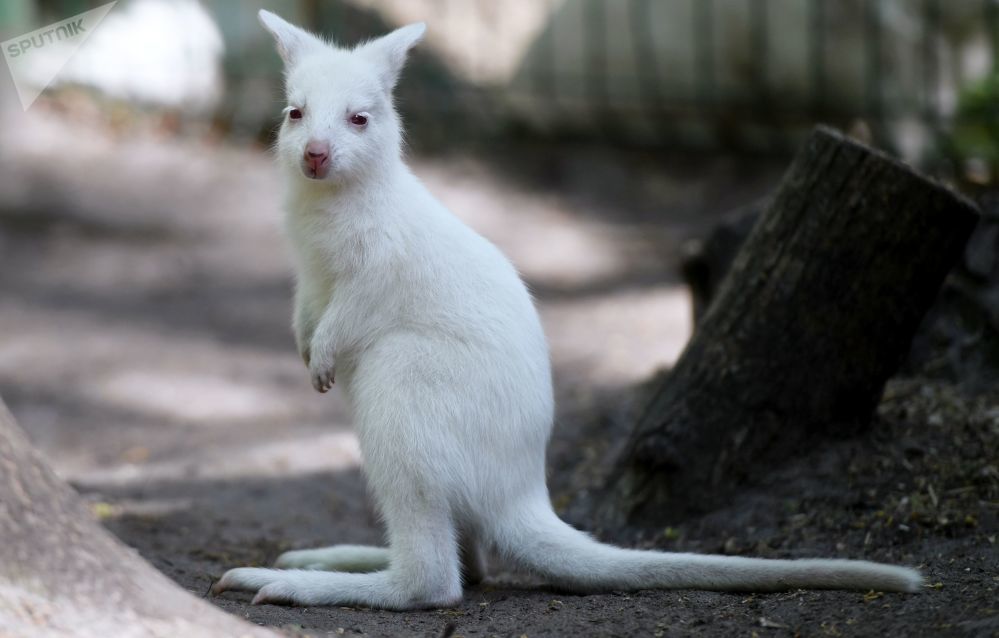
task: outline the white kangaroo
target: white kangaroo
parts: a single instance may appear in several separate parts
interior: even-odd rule
[[[317,391],[327,392],[336,378],[352,408],[368,481],[387,528],[388,548],[346,546],[287,552],[277,559],[276,569],[240,568],[229,570],[212,589],[256,591],[253,603],[366,606],[394,610],[446,607],[462,601],[463,585],[484,577],[483,551],[487,548],[558,587],[579,592],[665,588],[768,591],[801,588],[869,589],[912,592],[921,585],[920,573],[907,568],[850,560],[775,560],[631,550],[600,543],[558,519],[551,506],[545,480],[545,452],[553,421],[553,395],[548,347],[536,309],[515,269],[496,247],[455,218],[426,189],[402,160],[402,129],[391,97],[408,52],[424,35],[424,24],[413,24],[351,49],[338,48],[264,10],[259,19],[275,38],[286,67],[287,104],[277,143],[278,160],[287,177],[287,228],[296,258],[297,283],[293,323],[297,344]]]

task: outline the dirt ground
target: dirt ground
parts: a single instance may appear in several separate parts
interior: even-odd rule
[[[280,229],[278,182],[266,152],[160,137],[155,131],[115,133],[90,121],[63,120],[40,108],[4,127],[0,170],[0,393],[29,435],[111,531],[186,589],[201,596],[228,567],[269,564],[284,549],[382,541],[377,519],[366,502],[358,449],[341,398],[312,392],[288,332],[291,280]],[[629,544],[663,549],[781,557],[828,556],[883,560],[919,566],[928,577],[925,591],[912,595],[853,592],[796,592],[762,595],[651,591],[580,596],[557,592],[494,564],[495,577],[468,592],[458,608],[396,614],[362,609],[251,606],[247,595],[228,594],[213,601],[233,614],[298,635],[431,636],[999,636],[999,553],[996,546],[999,493],[999,395],[966,394],[947,383],[900,379],[891,383],[871,434],[805,451],[722,510],[660,530],[626,535]],[[688,296],[674,274],[682,241],[705,230],[716,216],[767,191],[780,175],[781,163],[676,157],[669,159],[583,147],[560,149],[520,147],[467,155],[416,157],[415,170],[450,207],[509,254],[535,291],[552,348],[560,412],[549,459],[553,500],[561,508],[584,500],[626,428],[627,388],[675,360],[691,330]]]

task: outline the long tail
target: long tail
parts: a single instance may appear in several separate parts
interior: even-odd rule
[[[834,559],[778,560],[623,549],[598,542],[559,519],[547,502],[539,501],[500,522],[493,539],[501,553],[521,566],[538,574],[557,586],[573,591],[590,592],[613,590],[662,589],[695,589],[729,591],[776,591],[796,589],[836,589],[916,592],[922,584],[922,576],[914,569],[865,561]]]

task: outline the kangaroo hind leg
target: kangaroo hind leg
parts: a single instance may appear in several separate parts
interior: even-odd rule
[[[388,548],[345,544],[319,548],[288,551],[280,555],[273,566],[280,569],[300,569],[362,573],[380,571],[389,568],[390,554]]]

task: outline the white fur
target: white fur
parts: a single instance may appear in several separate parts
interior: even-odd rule
[[[803,587],[914,591],[922,580],[914,570],[860,561],[822,560],[768,560],[628,550],[599,543],[556,518],[545,483],[545,451],[553,419],[553,398],[548,348],[534,304],[514,268],[498,249],[456,219],[428,192],[402,161],[400,125],[390,97],[407,52],[422,36],[423,25],[411,25],[353,50],[338,49],[262,10],[261,20],[274,35],[287,65],[288,104],[303,110],[303,119],[283,123],[276,148],[287,177],[287,229],[294,247],[298,278],[294,316],[296,340],[317,389],[324,392],[335,380],[352,406],[370,488],[387,525],[388,549],[348,546],[286,553],[276,566],[310,568],[287,570],[244,568],[227,571],[214,590],[257,590],[254,602],[359,605],[391,609],[448,606],[461,601],[463,583],[482,578],[482,549],[489,548],[561,587],[579,591],[654,588],[694,588],[759,591]],[[331,172],[323,179],[308,179],[299,162],[310,139],[331,144]],[[360,129],[349,122],[351,113],[370,113],[368,124]]]

